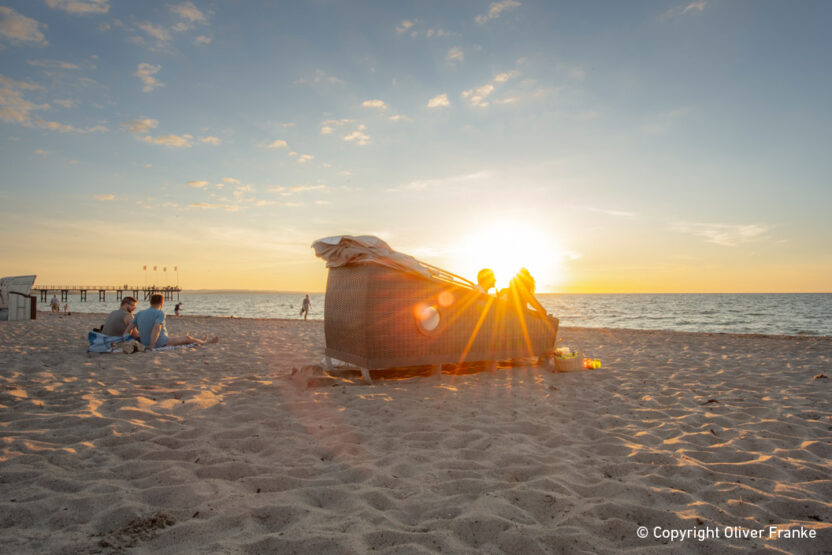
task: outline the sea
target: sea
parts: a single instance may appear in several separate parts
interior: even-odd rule
[[[538,299],[545,308],[560,319],[561,325],[596,328],[616,328],[721,333],[801,335],[805,336],[832,335],[832,293],[802,294],[539,294]],[[277,292],[182,292],[179,297],[184,315],[219,316],[225,317],[298,319],[304,294]],[[104,313],[119,307],[114,294],[110,293],[104,303],[95,298],[83,303],[75,295],[69,298],[69,311]],[[312,293],[309,319],[324,319],[324,293]],[[176,300],[166,302],[165,311],[172,315]],[[140,299],[139,309],[148,305]],[[41,306],[40,310],[47,310],[49,306]]]

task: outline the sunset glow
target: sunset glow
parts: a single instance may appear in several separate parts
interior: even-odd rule
[[[562,262],[565,256],[564,252],[558,245],[557,239],[533,228],[530,224],[522,222],[494,221],[462,239],[453,254],[466,276],[475,276],[481,268],[490,268],[495,272],[498,289],[507,287],[511,279],[522,267],[526,267],[536,279],[538,291],[552,290],[563,281],[563,271]]]
[[[318,237],[375,234],[398,250],[472,279],[480,267],[493,267],[500,287],[522,266],[536,276],[539,292],[772,292],[828,291],[832,280],[830,159],[824,150],[832,120],[827,100],[832,64],[823,16],[782,4],[697,2],[695,9],[654,2],[611,2],[590,16],[581,5],[513,1],[492,13],[488,4],[315,3],[153,2],[97,2],[95,10],[79,10],[84,3],[11,0],[0,11],[0,241],[4,275],[37,274],[39,283],[177,283],[187,289],[324,290],[327,270],[308,248]],[[144,274],[142,266],[178,267],[179,273]]]

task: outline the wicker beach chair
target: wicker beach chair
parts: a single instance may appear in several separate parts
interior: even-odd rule
[[[330,357],[358,366],[365,380],[371,381],[370,372],[379,369],[431,365],[434,372],[441,376],[441,364],[548,356],[552,352],[557,333],[558,321],[479,292],[467,280],[426,264],[419,263],[430,276],[364,261],[329,268],[325,301],[326,364],[331,367]]]

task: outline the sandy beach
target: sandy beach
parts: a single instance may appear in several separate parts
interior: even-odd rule
[[[42,313],[35,322],[0,322],[0,421],[3,445],[0,466],[0,534],[7,553],[149,552],[298,553],[500,553],[727,552],[738,550],[808,553],[832,551],[832,338],[740,335],[566,328],[559,336],[604,362],[601,370],[556,374],[542,367],[502,367],[493,372],[473,370],[436,378],[379,379],[371,386],[345,380],[310,388],[290,377],[292,369],[322,363],[323,322],[185,317],[168,319],[170,333],[219,334],[220,344],[158,353],[86,355],[86,332],[102,319],[94,315],[56,316]],[[670,530],[716,530],[720,537],[670,539]],[[795,531],[816,537],[783,537]]]

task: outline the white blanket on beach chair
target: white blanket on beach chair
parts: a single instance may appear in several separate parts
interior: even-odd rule
[[[431,277],[431,272],[411,256],[393,250],[386,242],[375,236],[351,236],[345,235],[324,238],[316,241],[311,245],[317,256],[324,259],[328,268],[338,267],[353,263],[373,263],[399,270],[416,273],[425,277]]]

